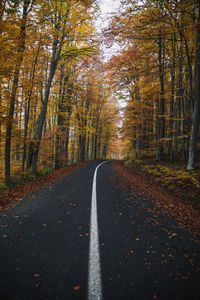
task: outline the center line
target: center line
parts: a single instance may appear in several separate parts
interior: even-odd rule
[[[96,181],[98,168],[103,164],[107,162],[105,161],[96,167],[94,174],[92,190],[91,210],[91,214],[90,225],[91,223],[90,231],[90,235],[89,256],[89,265],[88,286],[88,300],[102,300],[102,289],[101,274],[100,257],[99,244],[98,229],[97,210],[97,206],[96,185]]]

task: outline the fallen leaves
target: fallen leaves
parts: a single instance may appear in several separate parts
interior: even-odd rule
[[[74,207],[78,206],[77,205],[76,203],[70,202],[69,201],[68,205]]]
[[[2,227],[3,228],[7,228],[9,226],[7,224],[3,224]]]
[[[182,279],[187,280],[190,278],[191,274],[182,274],[181,277]]]
[[[86,162],[81,162],[75,165],[65,167],[67,168],[62,168],[58,170],[56,170],[46,175],[39,179],[33,180],[30,181],[22,184],[17,185],[15,188],[11,189],[4,190],[0,192],[0,201],[1,205],[0,207],[0,211],[7,208],[11,207],[17,203],[27,195],[40,189],[45,185],[49,185],[55,182],[58,182],[63,176],[67,176],[75,170],[81,167],[86,164],[88,163]],[[33,200],[34,199],[34,195],[32,195]],[[18,216],[14,216],[17,218],[18,220]]]
[[[35,284],[35,288],[38,288],[40,286],[40,282],[39,282]]]
[[[171,239],[177,236],[177,235],[178,234],[174,233],[172,234],[167,238]]]
[[[124,179],[121,185],[124,189],[130,185],[135,191],[147,196],[156,204],[158,211],[161,209],[165,212],[170,214],[178,220],[179,224],[187,228],[191,233],[198,234],[200,233],[200,219],[199,215],[200,213],[198,209],[188,202],[184,201],[179,197],[179,193],[171,194],[167,190],[162,190],[160,186],[151,180],[151,178],[144,172],[143,172],[140,164],[134,164],[129,168],[125,167],[122,162],[118,161],[113,161],[112,165],[117,172],[118,176],[119,177]],[[177,234],[173,233],[174,234],[169,235],[169,239],[175,238]],[[151,209],[149,207],[147,212],[151,213]],[[154,224],[157,226],[160,224],[156,223]]]

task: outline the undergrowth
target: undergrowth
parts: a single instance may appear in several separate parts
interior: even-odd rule
[[[175,193],[183,199],[189,201],[194,204],[200,202],[199,196],[200,192],[200,172],[198,168],[192,171],[186,171],[186,165],[174,162],[173,163],[167,162],[156,162],[151,159],[135,159],[134,161],[128,160],[124,162],[125,166],[132,168],[139,174],[145,177],[153,182],[158,185],[165,188],[168,191],[174,194]]]

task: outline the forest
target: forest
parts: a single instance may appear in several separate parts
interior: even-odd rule
[[[99,9],[99,1],[80,0],[0,0],[0,174],[0,187],[9,187],[19,180],[48,172],[82,161],[101,159],[120,159],[131,160],[149,157],[156,161],[183,162],[188,171],[193,170],[198,165],[200,152],[199,147],[200,85],[200,0],[165,0],[145,1],[121,0],[119,10],[109,18],[109,22],[99,34],[95,25]],[[106,46],[112,54],[109,59],[102,59],[102,52]],[[117,45],[118,51],[111,50]]]

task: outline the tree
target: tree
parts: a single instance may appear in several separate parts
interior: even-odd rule
[[[10,98],[9,111],[7,124],[6,131],[5,157],[5,181],[7,186],[11,186],[10,167],[10,161],[11,143],[12,129],[12,125],[14,113],[15,103],[19,80],[19,76],[24,54],[26,38],[26,30],[28,14],[30,13],[35,2],[35,0],[24,0],[23,3],[23,9],[22,16],[20,22],[20,26],[18,39],[16,64],[14,73],[12,85]]]
[[[200,1],[198,1],[198,17],[197,22],[196,37],[196,41],[195,68],[195,93],[194,110],[192,122],[192,127],[190,145],[189,154],[188,165],[187,169],[189,170],[193,170],[195,166],[195,159],[196,151],[198,136],[199,123],[200,113]]]

